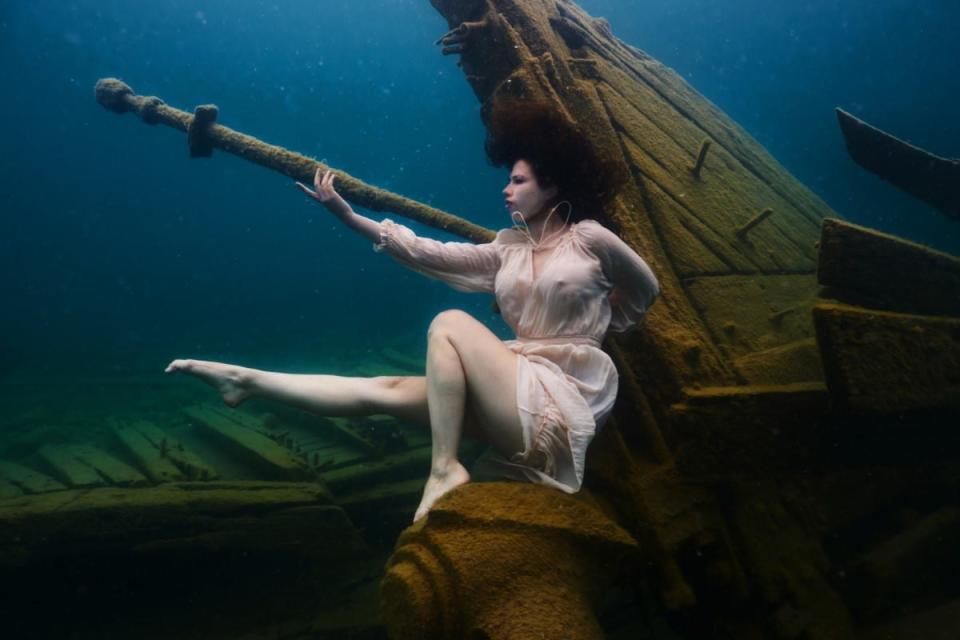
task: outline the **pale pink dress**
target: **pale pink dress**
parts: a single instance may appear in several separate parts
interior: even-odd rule
[[[516,229],[503,229],[491,243],[443,242],[417,236],[411,229],[386,218],[380,224],[380,241],[373,246],[376,251],[385,251],[400,263],[420,273],[442,281],[461,291],[494,293],[504,321],[514,330],[518,339],[505,341],[505,345],[517,354],[517,399],[526,450],[508,460],[491,451],[483,457],[485,469],[496,468],[500,475],[545,484],[573,494],[581,488],[587,446],[613,409],[619,376],[611,359],[600,347],[606,331],[623,332],[638,324],[659,293],[659,285],[648,264],[615,234],[593,220],[582,220],[540,246],[556,248],[533,282],[533,248],[528,236]],[[615,288],[618,292],[616,304],[612,305],[609,296]]]

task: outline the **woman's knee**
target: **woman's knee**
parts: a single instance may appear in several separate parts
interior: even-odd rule
[[[371,379],[372,385],[366,400],[369,413],[387,413],[406,419],[416,418],[420,419],[427,415],[426,410],[426,385],[424,376],[379,376]]]
[[[428,328],[428,341],[442,337],[449,337],[468,324],[476,321],[471,315],[464,311],[457,309],[449,309],[441,312],[435,316]]]

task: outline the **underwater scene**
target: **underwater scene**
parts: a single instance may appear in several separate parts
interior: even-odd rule
[[[0,221],[0,635],[4,638],[406,639],[895,640],[960,638],[960,127],[960,3],[947,0],[576,0],[166,0],[5,0],[0,3]]]

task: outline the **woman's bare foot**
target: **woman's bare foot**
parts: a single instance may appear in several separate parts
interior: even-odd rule
[[[452,461],[443,472],[433,471],[428,479],[424,488],[423,496],[414,517],[414,523],[427,514],[437,499],[451,490],[470,481],[470,473],[457,461]]]
[[[217,389],[226,405],[233,407],[237,406],[251,395],[249,370],[243,367],[215,362],[187,359],[178,359],[171,362],[165,369],[165,373],[181,372],[195,376]]]

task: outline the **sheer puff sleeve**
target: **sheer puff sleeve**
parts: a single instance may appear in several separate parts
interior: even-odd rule
[[[387,253],[402,265],[431,278],[444,282],[456,290],[468,292],[494,292],[494,281],[501,262],[496,242],[480,244],[465,242],[443,242],[418,236],[409,228],[385,218],[380,224],[380,239],[373,245],[374,251]]]
[[[639,323],[660,293],[659,282],[647,263],[632,249],[614,233],[594,220],[585,220],[578,225],[587,240],[588,247],[600,261],[603,272],[612,285],[611,302],[611,320],[607,330],[618,333],[627,331]]]

